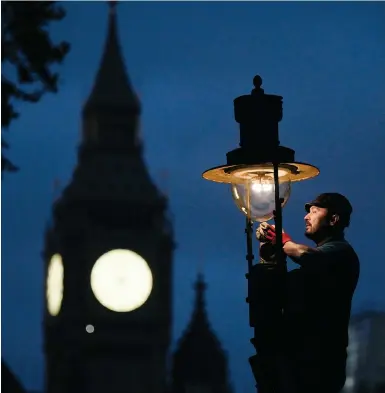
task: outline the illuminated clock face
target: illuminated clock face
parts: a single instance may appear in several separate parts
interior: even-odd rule
[[[51,316],[56,316],[60,311],[63,298],[64,278],[64,269],[63,265],[62,258],[59,254],[54,254],[51,259],[48,266],[46,288],[47,309]]]
[[[103,306],[112,311],[117,312],[130,312],[142,306],[147,300],[150,295],[153,284],[153,279],[151,271],[145,260],[139,255],[133,251],[121,249],[115,249],[104,254],[97,260],[92,269],[90,278],[91,282],[91,288],[96,298]]]

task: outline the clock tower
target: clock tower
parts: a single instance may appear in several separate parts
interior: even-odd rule
[[[165,391],[168,352],[171,337],[172,287],[172,258],[174,246],[172,228],[167,216],[167,201],[152,182],[142,156],[142,143],[139,132],[140,104],[126,72],[118,40],[116,16],[116,2],[110,1],[108,32],[103,55],[92,91],[83,108],[82,117],[82,138],[78,151],[78,161],[71,180],[53,206],[53,218],[45,233],[44,259],[46,278],[44,328],[44,347],[46,363],[46,393],[161,393]]]

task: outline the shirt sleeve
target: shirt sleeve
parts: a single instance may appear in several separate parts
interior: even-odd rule
[[[322,271],[329,268],[332,265],[338,262],[348,251],[349,245],[343,242],[329,242],[303,254],[298,258],[297,263],[302,267],[308,270],[315,271]]]

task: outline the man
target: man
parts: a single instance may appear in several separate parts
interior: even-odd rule
[[[346,197],[337,193],[325,193],[320,195],[313,201],[305,205],[306,212],[305,221],[305,236],[316,243],[314,248],[294,242],[286,232],[282,233],[283,253],[300,266],[287,274],[287,294],[283,311],[285,346],[283,350],[290,373],[295,393],[313,392],[338,393],[343,387],[346,377],[345,373],[348,341],[348,329],[352,299],[359,276],[359,259],[351,246],[344,238],[344,229],[349,226],[352,207]],[[276,236],[274,226],[263,223],[257,230],[257,237],[261,242],[261,256],[265,245],[270,247],[275,244]]]

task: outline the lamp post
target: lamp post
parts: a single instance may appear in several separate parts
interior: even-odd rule
[[[206,170],[203,174],[204,179],[216,182],[229,184],[235,204],[246,215],[246,228],[248,272],[245,276],[248,280],[248,297],[250,326],[254,328],[254,337],[250,340],[258,353],[249,359],[259,393],[282,393],[284,371],[280,363],[279,352],[282,341],[281,326],[284,303],[284,287],[286,271],[286,260],[282,248],[282,208],[288,201],[291,190],[291,183],[312,178],[319,174],[319,170],[312,165],[295,161],[295,150],[280,145],[278,125],[283,115],[281,96],[267,95],[261,87],[262,81],[261,76],[255,76],[253,80],[254,88],[250,94],[237,97],[234,101],[235,120],[240,126],[240,142],[239,147],[227,153],[227,164]],[[254,257],[252,243],[253,223],[267,221],[274,218],[276,233],[276,244],[274,248],[274,261],[253,264]]]

